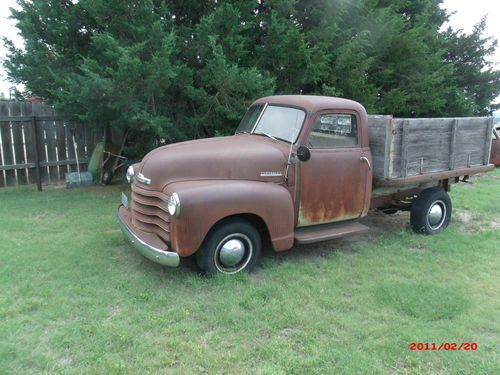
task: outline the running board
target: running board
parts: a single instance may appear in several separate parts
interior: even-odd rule
[[[296,228],[294,237],[296,242],[300,244],[305,244],[328,240],[346,236],[351,234],[365,232],[370,228],[357,222],[352,222],[344,222],[318,225]]]

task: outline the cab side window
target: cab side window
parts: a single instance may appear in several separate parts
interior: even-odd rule
[[[308,140],[308,145],[312,148],[326,148],[351,147],[358,145],[358,137],[356,116],[349,114],[323,114],[318,116]]]

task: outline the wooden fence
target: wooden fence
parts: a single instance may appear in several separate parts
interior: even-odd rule
[[[55,184],[65,180],[65,173],[77,171],[77,162],[75,154],[75,143],[81,170],[85,170],[90,156],[97,142],[103,139],[101,132],[85,125],[71,123],[66,121],[55,113],[52,107],[43,103],[39,103],[8,101],[0,101],[0,187],[34,184],[41,190],[42,184]]]

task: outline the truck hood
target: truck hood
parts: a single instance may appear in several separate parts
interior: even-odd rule
[[[241,179],[271,182],[280,182],[284,179],[288,148],[289,144],[279,141],[275,141],[264,136],[244,134],[234,136],[203,139],[173,144],[158,148],[147,154],[139,165],[138,171],[145,177],[151,180],[151,185],[140,184],[144,188],[158,191],[163,190],[165,186],[173,182],[189,180],[218,179]]]

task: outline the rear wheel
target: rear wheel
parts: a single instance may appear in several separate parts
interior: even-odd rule
[[[451,200],[447,192],[440,188],[430,188],[421,192],[420,194],[413,203],[411,208],[410,221],[411,227],[415,232],[430,235],[438,233],[446,228],[450,222],[452,210],[452,205]]]
[[[227,274],[233,274],[241,272],[251,272],[256,266],[260,260],[261,246],[261,238],[259,233],[254,226],[244,219],[235,218],[222,221],[211,230],[197,254],[197,262],[201,269],[208,275],[212,275],[220,273]]]

